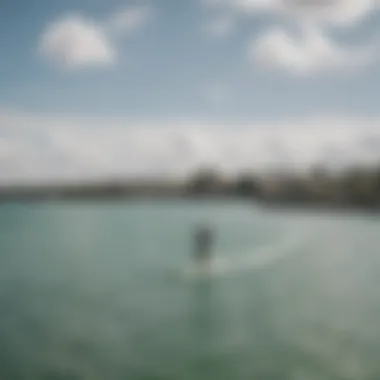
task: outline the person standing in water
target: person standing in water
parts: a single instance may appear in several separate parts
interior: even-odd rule
[[[207,225],[203,225],[198,227],[195,233],[195,247],[193,255],[195,262],[198,264],[205,266],[205,265],[209,267],[211,260],[213,240],[213,232],[211,228]]]

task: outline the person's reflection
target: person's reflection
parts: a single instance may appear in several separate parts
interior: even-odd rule
[[[214,285],[210,279],[203,279],[193,285],[190,290],[189,315],[189,327],[192,337],[192,356],[191,365],[189,369],[193,378],[200,380],[202,379],[217,378],[221,366],[218,362],[217,358],[215,354],[217,347],[217,343],[218,337],[221,333],[220,328],[220,319],[222,315],[221,311],[218,306],[216,290]]]
[[[204,343],[211,340],[213,330],[216,326],[216,302],[215,295],[213,291],[212,284],[210,279],[202,279],[194,285],[192,289],[192,300],[190,313],[192,318],[191,319],[194,331],[194,338],[200,342],[197,343]]]
[[[281,379],[287,368],[287,364],[283,359],[283,347],[279,342],[273,322],[272,307],[264,282],[258,277],[253,279],[237,279],[218,282],[209,280],[193,284],[191,291],[191,317],[190,321],[193,332],[193,342],[196,352],[193,362],[194,375],[197,379],[204,378],[251,378],[255,377],[277,379]]]

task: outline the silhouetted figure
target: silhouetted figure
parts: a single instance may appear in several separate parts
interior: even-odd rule
[[[212,252],[211,252],[213,241],[213,231],[209,226],[203,225],[196,230],[195,235],[195,247],[193,255],[194,255],[194,259],[197,264],[201,264],[208,265],[211,260],[211,256]]]

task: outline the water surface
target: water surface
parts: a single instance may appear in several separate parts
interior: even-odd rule
[[[169,379],[219,379],[380,379],[380,226],[377,216],[265,210],[244,202],[147,202],[87,202],[2,205],[0,210],[0,379]],[[206,220],[215,224],[217,233],[215,274],[208,278],[199,278],[188,271],[192,228],[197,222]]]

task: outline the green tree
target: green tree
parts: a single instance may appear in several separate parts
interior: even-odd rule
[[[245,174],[244,174],[237,179],[234,186],[234,193],[239,196],[248,197],[256,197],[260,195],[260,187],[259,182],[253,175]]]
[[[222,179],[221,175],[217,171],[213,169],[201,169],[192,176],[188,182],[187,187],[187,191],[193,194],[201,194],[220,193],[225,190],[225,186]]]

